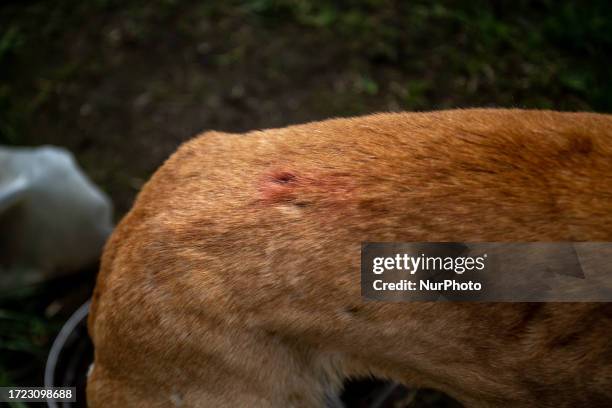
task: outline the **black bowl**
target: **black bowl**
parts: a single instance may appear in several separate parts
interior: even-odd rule
[[[86,407],[85,389],[87,373],[93,360],[93,345],[88,335],[87,328],[87,316],[90,302],[88,301],[76,310],[64,325],[53,343],[46,363],[44,379],[45,387],[76,387],[76,402],[58,402],[50,399],[46,401],[49,408],[77,408]]]

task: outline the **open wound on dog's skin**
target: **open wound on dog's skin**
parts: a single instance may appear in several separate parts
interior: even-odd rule
[[[284,204],[299,207],[306,207],[317,204],[330,205],[328,204],[340,205],[352,197],[353,183],[347,173],[319,173],[299,172],[294,170],[280,169],[273,169],[263,174],[258,183],[258,201],[263,204],[270,205]]]

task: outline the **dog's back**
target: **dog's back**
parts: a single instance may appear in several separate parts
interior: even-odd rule
[[[524,406],[563,407],[612,405],[612,304],[365,303],[360,299],[359,257],[361,241],[612,241],[612,117],[594,114],[511,110],[464,110],[431,113],[389,114],[327,121],[239,135],[209,132],[183,145],[150,180],[106,247],[89,323],[97,354],[88,386],[89,406],[320,407],[326,393],[337,391],[345,377],[372,374],[415,385],[440,389],[471,406]]]

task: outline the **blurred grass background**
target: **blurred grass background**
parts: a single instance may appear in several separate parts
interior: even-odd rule
[[[206,129],[238,132],[256,128],[276,127],[305,121],[383,111],[422,110],[477,106],[537,108],[612,112],[612,3],[605,1],[514,1],[272,0],[183,1],[175,0],[6,0],[0,4],[0,144],[17,145],[56,144],[70,149],[93,180],[112,196],[119,217],[125,213],[143,182],[179,143]],[[94,272],[89,271],[78,277],[0,295],[0,384],[41,385],[42,367],[50,342],[65,318],[89,292]]]

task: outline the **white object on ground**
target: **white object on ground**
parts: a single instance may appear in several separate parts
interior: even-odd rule
[[[37,282],[63,274],[76,271],[93,263],[98,259],[105,241],[112,229],[112,205],[108,197],[93,184],[78,167],[71,153],[61,148],[44,146],[37,148],[16,148],[0,147],[0,290]]]

